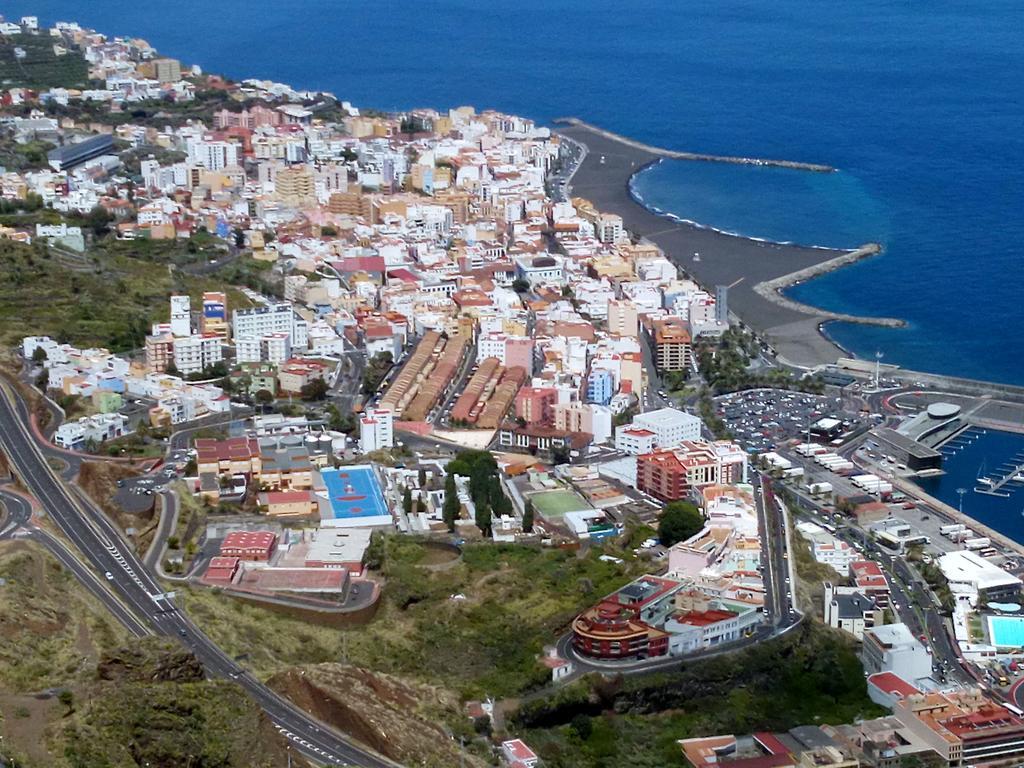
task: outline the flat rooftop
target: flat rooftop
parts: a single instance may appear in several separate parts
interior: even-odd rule
[[[894,430],[884,427],[874,428],[870,433],[873,437],[881,442],[918,459],[941,459],[942,454],[934,449],[924,445]]]

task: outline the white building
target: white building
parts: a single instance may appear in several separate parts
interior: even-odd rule
[[[291,335],[284,332],[279,332],[258,337],[236,338],[235,342],[236,350],[236,359],[238,363],[247,363],[268,362],[279,366],[290,359],[292,355]]]
[[[633,426],[653,432],[655,436],[655,448],[672,448],[687,440],[701,440],[702,421],[697,417],[673,408],[666,407],[657,410],[639,414],[633,419]]]
[[[393,447],[394,443],[393,424],[393,412],[388,409],[371,409],[364,414],[360,421],[360,452],[367,453],[371,451]]]
[[[664,626],[665,631],[669,633],[669,655],[674,656],[686,655],[740,639],[744,634],[758,625],[762,617],[761,612],[751,605],[721,600],[710,600],[709,611],[721,612],[715,614],[716,620],[708,621],[708,612],[701,611],[694,615],[682,613],[667,620]]]
[[[201,166],[211,171],[218,171],[229,167],[238,165],[238,147],[234,142],[218,141],[195,140],[188,142],[188,153],[189,159],[193,164]]]
[[[308,324],[295,314],[291,304],[286,302],[279,302],[271,305],[234,310],[232,314],[232,323],[233,335],[236,340],[258,338],[273,334],[284,333],[289,335],[292,349],[300,349],[308,346]]]
[[[174,365],[182,376],[198,373],[222,361],[223,357],[222,344],[223,340],[219,336],[212,334],[197,334],[175,338],[173,342],[173,353]]]
[[[977,604],[982,593],[990,601],[1016,602],[1020,595],[1022,582],[1019,578],[1005,571],[974,552],[968,551],[955,551],[942,555],[938,560],[938,565],[949,583],[950,589],[957,598],[973,606]]]
[[[822,527],[813,522],[805,521],[797,524],[797,529],[804,538],[809,542],[813,554],[817,562],[827,565],[844,577],[849,576],[849,567],[851,563],[861,558],[857,550],[848,543],[838,539]]]
[[[565,277],[565,273],[561,257],[548,254],[516,258],[516,273],[518,277],[529,282],[531,286],[540,284],[551,283],[563,284]]]
[[[56,446],[70,450],[78,450],[84,448],[91,442],[97,444],[127,434],[128,421],[127,417],[119,413],[98,414],[62,424],[56,431],[53,439]]]
[[[824,588],[824,621],[833,628],[845,631],[858,640],[862,640],[864,631],[882,623],[883,614],[876,601],[854,587],[838,587],[826,582]]]
[[[191,335],[190,304],[190,297],[187,295],[173,295],[170,299],[170,331],[176,337],[184,337]]]
[[[864,630],[861,657],[865,672],[869,675],[879,672],[893,672],[905,680],[912,681],[930,676],[932,668],[932,658],[920,641],[916,638],[906,625],[900,623],[880,626]]]
[[[650,430],[630,425],[623,425],[616,428],[615,445],[616,450],[634,456],[653,452],[656,438],[655,433]]]

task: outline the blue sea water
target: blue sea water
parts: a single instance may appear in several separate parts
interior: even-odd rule
[[[948,443],[943,449],[943,475],[919,480],[918,484],[928,493],[958,509],[962,499],[958,491],[963,490],[962,509],[965,514],[1019,542],[1024,542],[1024,484],[1012,482],[1005,485],[999,492],[1009,494],[1007,498],[974,492],[976,488],[985,488],[977,480],[981,475],[996,479],[1001,476],[1000,467],[1006,464],[1017,464],[1017,457],[1024,456],[1024,435],[990,430],[982,433],[975,431],[971,440],[963,439]]]
[[[815,177],[777,170],[667,162],[639,177],[642,193],[661,208],[723,230],[805,244],[852,246],[874,238],[885,244],[885,255],[797,287],[793,294],[803,301],[846,312],[903,316],[911,325],[901,330],[838,325],[829,329],[838,342],[864,356],[881,349],[888,361],[927,370],[1012,382],[1024,382],[1024,339],[1019,298],[1024,251],[1024,46],[1020,45],[1024,6],[1019,0],[933,0],[927,3],[857,0],[834,4],[817,0],[654,0],[634,6],[607,0],[522,0],[512,3],[435,0],[365,3],[324,0],[141,3],[118,0],[15,0],[0,7],[9,17],[34,12],[47,21],[71,17],[103,31],[143,36],[165,53],[231,76],[273,78],[304,87],[327,89],[356,104],[384,108],[470,104],[518,112],[542,121],[571,114],[650,143],[686,150],[813,161],[838,166],[842,173]]]

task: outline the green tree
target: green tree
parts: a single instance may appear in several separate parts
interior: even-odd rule
[[[492,518],[492,512],[488,504],[484,504],[476,506],[475,517],[475,523],[484,536],[490,536],[491,532]]]
[[[413,508],[413,501],[410,488],[407,486],[404,488],[402,505],[404,514],[408,516],[412,514]]]
[[[530,291],[530,282],[523,278],[516,278],[513,282],[511,287],[516,292],[521,294]]]
[[[259,404],[264,405],[271,404],[274,400],[274,396],[268,389],[260,389],[255,394],[255,399]]]
[[[392,367],[394,363],[393,356],[390,352],[386,352],[375,355],[368,363],[364,373],[361,391],[365,395],[371,395],[377,390],[387,373]]]
[[[66,710],[66,714],[69,715],[74,711],[74,699],[72,691],[68,689],[62,689],[58,695],[58,701]]]
[[[421,489],[425,488],[427,483],[427,475],[426,468],[421,466],[418,471],[418,484]]]
[[[489,476],[488,485],[488,502],[494,513],[500,517],[503,516],[511,515],[513,511],[513,507],[503,490],[497,474],[493,474]]]
[[[459,518],[461,506],[458,497],[456,482],[454,473],[450,472],[446,475],[445,488],[445,497],[442,512],[443,519],[449,531],[455,531],[455,522]]]
[[[32,362],[37,365],[42,363],[47,360],[47,354],[45,349],[41,346],[37,346],[33,352],[31,358]]]
[[[329,389],[327,382],[321,378],[317,378],[300,387],[300,397],[305,401],[318,401],[324,399]]]
[[[524,506],[524,511],[522,521],[522,530],[526,533],[531,533],[533,529],[535,512],[534,511],[534,506],[531,500],[527,499]]]
[[[100,236],[109,232],[109,225],[113,218],[112,214],[101,206],[94,206],[87,215],[85,221],[87,227],[92,230],[95,236]]]
[[[659,522],[659,539],[662,544],[667,547],[689,538],[701,530],[705,521],[699,509],[693,503],[682,501],[673,501],[666,505],[661,514]]]

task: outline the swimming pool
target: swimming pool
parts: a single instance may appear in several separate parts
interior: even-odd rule
[[[989,616],[988,620],[989,632],[992,644],[999,648],[1015,648],[1024,646],[1024,617],[998,616]]]

